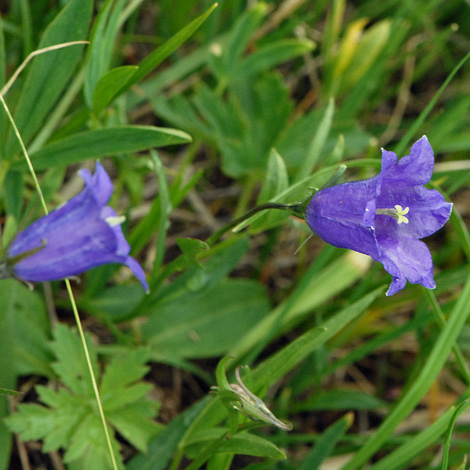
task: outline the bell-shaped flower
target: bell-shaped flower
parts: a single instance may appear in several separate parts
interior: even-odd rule
[[[85,188],[81,192],[66,203],[33,223],[17,235],[7,250],[6,260],[2,264],[3,271],[0,277],[13,276],[24,281],[36,282],[57,280],[77,275],[94,267],[110,263],[121,263],[129,267],[148,292],[148,287],[143,270],[136,260],[129,255],[130,247],[123,234],[120,224],[122,220],[111,207],[106,205],[112,194],[113,188],[110,178],[98,161],[94,175],[86,170],[81,170],[80,174],[85,182]]]
[[[423,185],[430,181],[434,163],[433,151],[425,135],[411,147],[411,154],[398,160],[397,154],[382,149],[382,165],[380,174],[370,179],[342,184],[321,190],[314,195],[306,208],[306,220],[311,229],[326,242],[338,247],[351,249],[371,256],[375,260],[381,262],[386,270],[394,277],[386,295],[393,295],[404,287],[407,281],[432,289],[435,288],[432,257],[426,245],[420,240],[434,233],[444,225],[450,216],[452,207],[437,190],[426,189]]]

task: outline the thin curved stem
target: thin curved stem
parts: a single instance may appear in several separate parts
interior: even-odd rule
[[[213,246],[225,233],[234,228],[257,213],[265,210],[272,209],[284,210],[289,211],[298,216],[303,218],[303,206],[301,203],[287,204],[282,204],[274,202],[267,202],[256,207],[250,210],[240,217],[235,219],[228,224],[224,226],[218,230],[205,241],[209,246]]]

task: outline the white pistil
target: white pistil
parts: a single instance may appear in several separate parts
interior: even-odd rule
[[[111,228],[112,227],[122,224],[125,220],[125,217],[123,216],[110,216],[112,217],[107,217],[105,220]]]
[[[394,205],[396,206],[392,209],[378,209],[376,210],[376,214],[383,215],[387,215],[392,217],[396,219],[398,224],[404,223],[407,224],[409,223],[409,219],[405,216],[409,211],[409,207],[402,208],[402,206],[398,205]]]

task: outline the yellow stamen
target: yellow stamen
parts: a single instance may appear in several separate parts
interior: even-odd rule
[[[409,207],[405,207],[404,209],[399,205],[395,205],[395,209],[397,213],[398,219],[398,224],[405,223],[405,224],[409,223],[409,219],[406,217],[405,216],[409,211]]]
[[[409,207],[405,207],[404,209],[399,205],[395,205],[395,207],[394,208],[378,209],[376,210],[376,214],[383,215],[387,215],[392,217],[396,219],[398,224],[405,223],[405,224],[409,223],[409,219],[405,216],[409,211]]]
[[[123,216],[110,216],[105,219],[109,226],[112,227],[122,224],[125,220],[125,217]]]

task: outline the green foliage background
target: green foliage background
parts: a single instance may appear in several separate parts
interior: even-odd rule
[[[0,6],[0,91],[23,138],[50,210],[80,191],[79,167],[93,168],[100,158],[116,185],[111,205],[128,218],[123,231],[147,274],[151,292],[147,296],[125,268],[105,265],[84,274],[73,287],[85,329],[118,469],[302,469],[465,469],[469,427],[464,419],[470,383],[468,310],[470,305],[468,207],[470,177],[469,84],[470,5],[466,0],[256,1],[150,0],[13,0]],[[0,281],[0,389],[0,470],[25,468],[24,457],[39,468],[52,468],[59,461],[69,470],[113,468],[88,371],[62,282],[36,286],[33,292],[15,280]],[[213,232],[254,206],[268,201],[288,203],[308,197],[312,187],[321,187],[343,162],[347,179],[363,179],[378,173],[381,146],[405,156],[413,142],[426,134],[437,156],[432,186],[443,191],[455,207],[450,222],[427,242],[434,256],[436,291],[410,285],[390,299],[383,295],[390,276],[364,256],[335,248],[313,237],[297,250],[311,234],[303,221],[275,211],[259,213],[215,244],[204,243]],[[4,251],[16,233],[42,214],[31,176],[4,107],[0,107],[0,205]],[[13,81],[8,81],[32,51],[70,41],[90,41],[37,55]],[[231,386],[238,365],[249,365],[242,370],[242,381],[258,399],[248,397]],[[287,420],[295,426],[288,432],[274,426]]]

